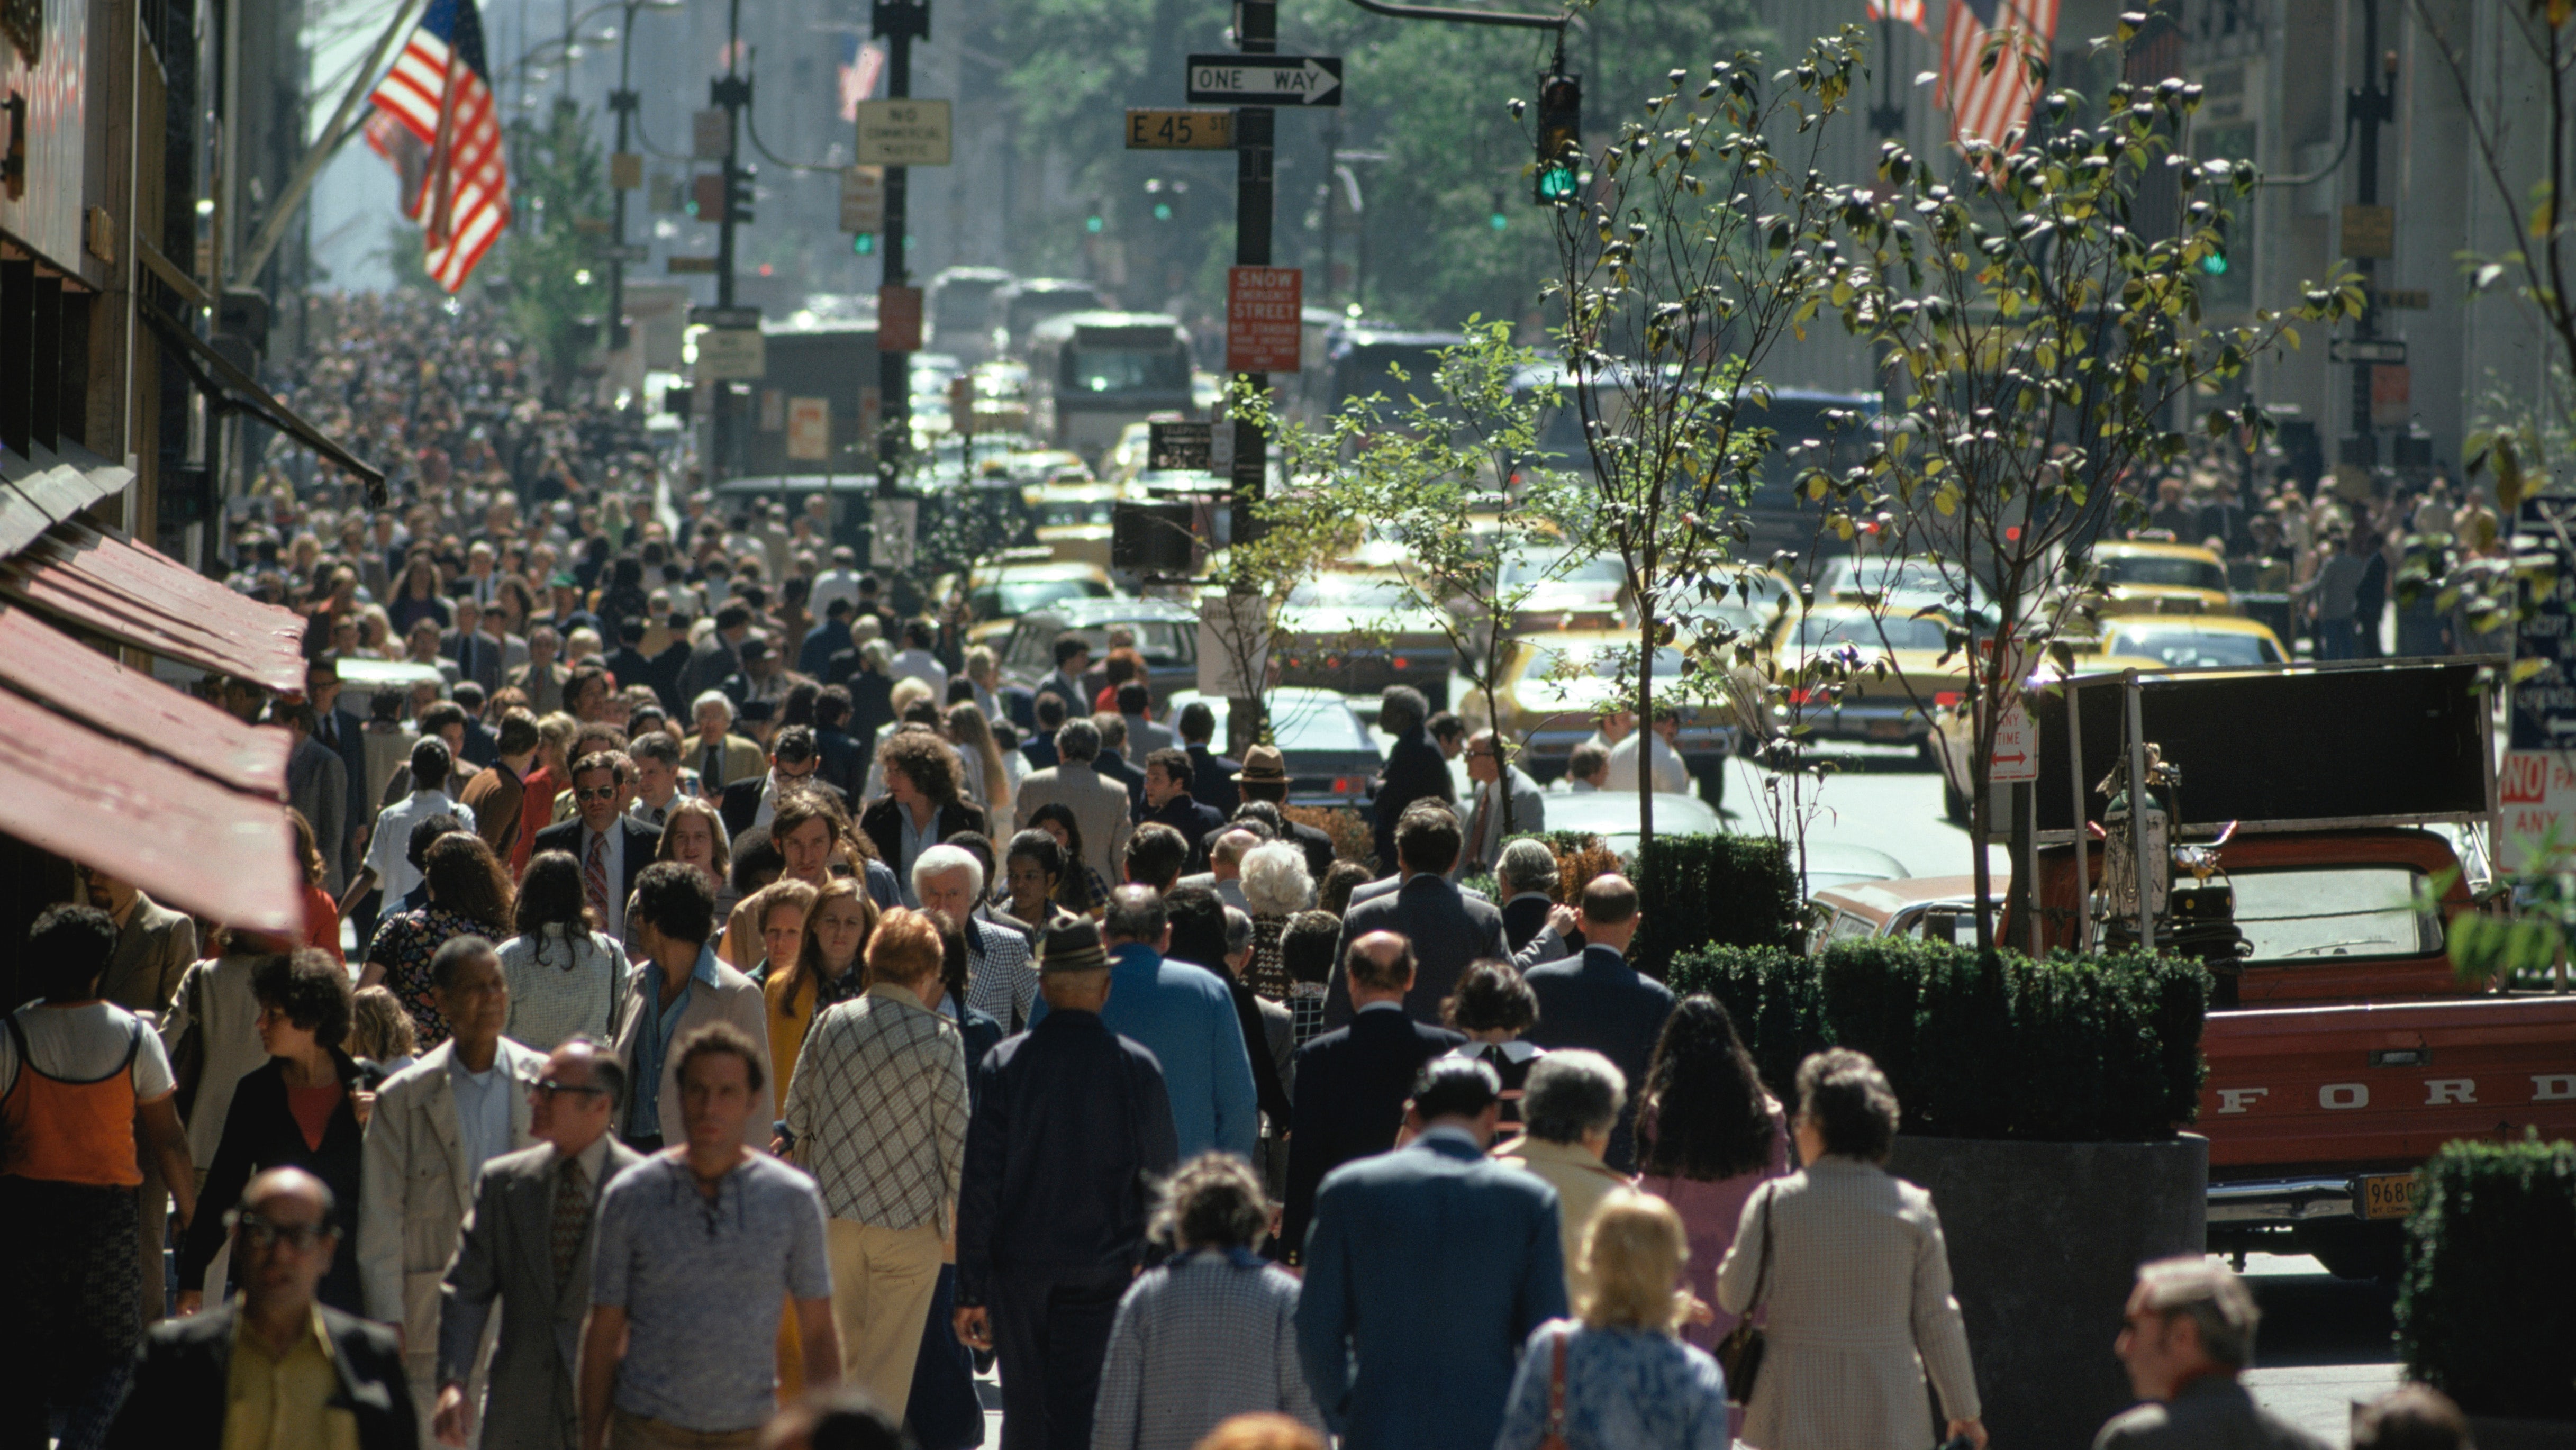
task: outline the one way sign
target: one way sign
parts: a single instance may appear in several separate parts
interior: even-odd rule
[[[1188,56],[1187,100],[1191,103],[1281,107],[1340,106],[1342,58],[1330,57],[1221,53]]]

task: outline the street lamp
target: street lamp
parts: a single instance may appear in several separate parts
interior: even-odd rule
[[[621,0],[625,18],[619,33],[619,83],[608,100],[616,115],[614,156],[627,155],[630,126],[641,101],[630,85],[631,44],[638,12],[674,13],[684,9],[686,0]],[[629,188],[614,185],[616,178],[612,177],[613,201],[612,252],[610,261],[609,346],[612,352],[624,344],[626,325],[623,318],[623,287]]]

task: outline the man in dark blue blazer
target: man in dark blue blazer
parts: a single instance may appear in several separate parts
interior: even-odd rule
[[[1287,1263],[1300,1262],[1317,1190],[1325,1177],[1342,1164],[1389,1150],[1402,1120],[1404,1102],[1423,1063],[1464,1042],[1460,1033],[1414,1021],[1402,1008],[1415,976],[1415,954],[1403,937],[1378,931],[1355,941],[1346,953],[1340,974],[1349,981],[1356,1009],[1349,1026],[1317,1036],[1295,1053],[1287,1180],[1280,1241]]]
[[[1443,1057],[1423,1069],[1405,1119],[1416,1135],[1406,1147],[1345,1165],[1326,1178],[1318,1195],[1296,1324],[1299,1353],[1313,1398],[1346,1450],[1486,1450],[1495,1443],[1520,1348],[1538,1325],[1567,1313],[1556,1191],[1541,1179],[1490,1160],[1485,1153],[1498,1124],[1501,1085],[1492,1068],[1479,1060]]]
[[[1524,977],[1539,1000],[1539,1021],[1526,1036],[1543,1048],[1589,1048],[1611,1059],[1633,1084],[1643,1084],[1656,1041],[1675,1001],[1669,988],[1638,973],[1624,958],[1639,923],[1639,895],[1631,882],[1615,873],[1596,878],[1582,892],[1578,921],[1586,945],[1581,955],[1529,968]],[[1603,1159],[1620,1173],[1635,1171],[1633,1092]]]
[[[1445,804],[1425,801],[1410,809],[1396,831],[1396,853],[1403,879],[1395,890],[1352,905],[1345,914],[1340,953],[1346,960],[1352,944],[1371,931],[1392,931],[1411,941],[1417,964],[1416,980],[1403,1005],[1417,1022],[1439,1023],[1442,1004],[1469,963],[1481,957],[1507,957],[1501,914],[1488,902],[1467,897],[1445,877],[1458,858],[1463,838],[1457,818]],[[1326,994],[1326,1025],[1337,1027],[1352,1019],[1350,987],[1338,971]]]
[[[1102,743],[1099,754],[1092,763],[1094,769],[1102,778],[1115,781],[1129,791],[1131,819],[1140,823],[1151,818],[1147,799],[1144,773],[1126,759],[1124,748],[1125,719],[1113,712],[1102,712],[1089,717],[1100,730]]]
[[[1144,762],[1144,793],[1147,810],[1137,818],[1140,824],[1149,820],[1172,826],[1190,846],[1188,871],[1196,872],[1208,870],[1206,840],[1225,826],[1226,816],[1191,795],[1191,765],[1188,755],[1177,748],[1167,747],[1154,750]]]
[[[1240,762],[1214,753],[1211,743],[1214,731],[1214,712],[1202,701],[1192,701],[1177,712],[1176,729],[1192,764],[1191,792],[1196,800],[1230,818],[1242,799],[1234,775],[1244,768]]]
[[[1444,755],[1427,735],[1428,702],[1418,690],[1401,685],[1388,687],[1382,694],[1378,728],[1394,740],[1376,784],[1372,805],[1377,859],[1381,870],[1398,864],[1396,830],[1405,812],[1414,802],[1428,798],[1447,804],[1455,801],[1455,784]]]

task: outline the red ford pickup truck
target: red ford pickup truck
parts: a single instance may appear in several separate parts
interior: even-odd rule
[[[2446,664],[2176,674],[2139,682],[2143,735],[2180,767],[2174,843],[2210,840],[2236,827],[2218,853],[2247,952],[2238,965],[2234,1004],[2209,1013],[2203,1043],[2208,1068],[2196,1129],[2211,1141],[2208,1239],[2211,1250],[2309,1252],[2340,1276],[2393,1274],[2417,1168],[2446,1141],[2468,1138],[2576,1137],[2576,995],[2463,986],[2444,951],[2447,919],[2474,909],[2494,820],[2492,739],[2474,665]],[[2101,676],[2076,681],[2072,710],[2063,694],[2034,710],[2043,743],[2035,874],[2048,944],[2072,946],[2077,918],[2076,781],[2084,782],[2084,837],[2091,837],[2107,803],[2093,790],[2124,746],[2125,682]],[[2098,842],[2084,851],[2084,882],[2101,889],[2105,854]]]

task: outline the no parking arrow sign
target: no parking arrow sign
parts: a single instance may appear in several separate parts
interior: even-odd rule
[[[1341,103],[1342,60],[1338,57],[1216,53],[1188,56],[1187,99],[1191,104],[1220,104],[1281,107],[1338,107]]]

